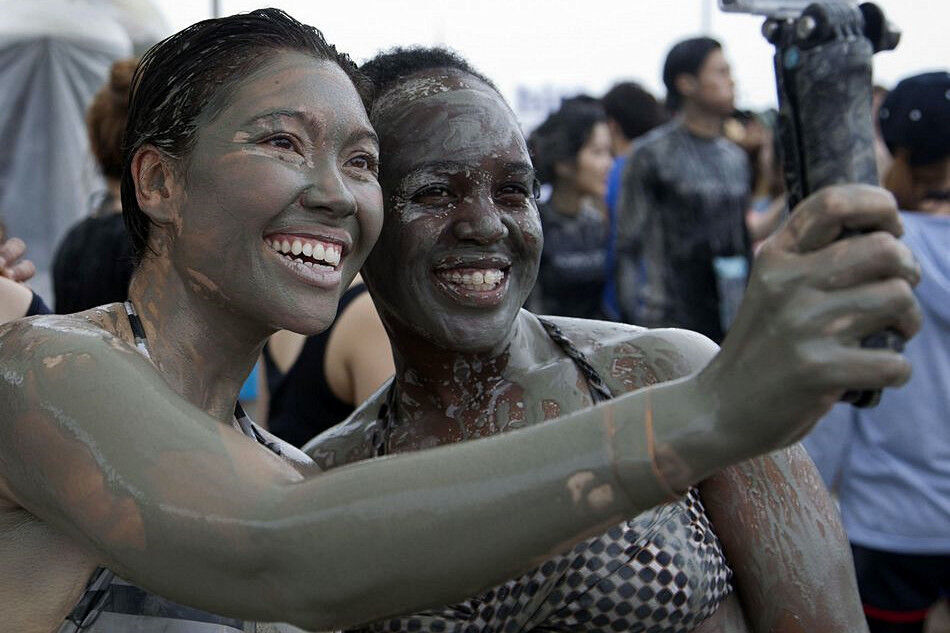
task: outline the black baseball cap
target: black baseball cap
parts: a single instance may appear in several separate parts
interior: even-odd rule
[[[898,148],[905,148],[909,150],[910,165],[925,165],[942,161],[950,152],[950,73],[942,71],[919,74],[902,80],[888,95],[880,107],[878,115],[881,131],[885,142],[892,153]]]

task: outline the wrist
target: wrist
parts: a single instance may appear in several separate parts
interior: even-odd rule
[[[617,419],[621,420],[613,439],[617,475],[621,484],[633,489],[627,492],[632,496],[652,495],[662,500],[678,497],[690,488],[721,468],[741,460],[740,455],[722,433],[714,395],[696,375],[636,392],[635,397],[618,399]],[[652,486],[643,486],[645,481],[652,482]]]

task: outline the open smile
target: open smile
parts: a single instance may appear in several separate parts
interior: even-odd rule
[[[283,264],[305,282],[318,287],[327,288],[337,286],[341,279],[341,265],[346,255],[347,247],[345,243],[327,237],[285,233],[275,233],[264,236],[264,242]]]
[[[456,257],[439,262],[432,271],[436,287],[455,302],[477,307],[486,307],[501,304],[508,289],[508,282],[511,263],[505,258],[466,258]]]

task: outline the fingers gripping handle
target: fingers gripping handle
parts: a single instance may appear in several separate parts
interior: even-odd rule
[[[762,31],[777,50],[774,59],[780,108],[779,132],[784,152],[784,165],[790,209],[812,192],[829,185],[847,183],[878,184],[871,114],[871,57],[875,51],[895,47],[900,36],[874,4],[866,3],[859,8],[846,3],[827,0],[810,4],[797,19],[767,20]],[[866,337],[862,342],[863,347],[902,350],[904,340],[895,330],[889,330]],[[876,406],[880,399],[880,390],[848,391],[842,399],[858,407]]]

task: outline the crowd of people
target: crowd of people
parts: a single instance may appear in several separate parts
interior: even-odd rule
[[[950,73],[931,71],[874,93],[882,187],[836,185],[787,209],[775,114],[738,111],[727,49],[708,36],[679,41],[665,58],[662,100],[634,82],[619,82],[601,98],[573,95],[527,136],[496,86],[455,51],[418,46],[387,51],[358,67],[314,29],[272,9],[197,23],[114,69],[87,112],[88,140],[107,186],[55,252],[53,310],[26,285],[34,272],[23,242],[0,231],[0,325],[0,460],[0,599],[12,630],[27,632],[286,631],[293,628],[375,631],[856,631],[921,632],[933,608],[950,595],[950,378]],[[873,410],[832,405],[845,390],[897,387]],[[862,338],[887,326],[911,339],[904,351],[860,349]],[[259,364],[262,400],[253,423],[236,395]]]

